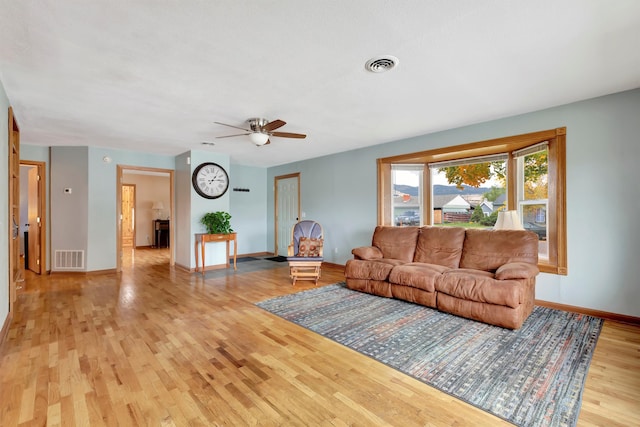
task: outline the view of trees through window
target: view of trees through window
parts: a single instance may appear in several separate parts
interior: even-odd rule
[[[507,209],[507,164],[508,154],[503,154],[486,161],[482,159],[464,159],[427,165],[393,165],[392,169],[394,222],[396,226],[410,226],[430,223],[436,226],[452,226],[490,228],[495,225],[499,212]],[[541,242],[539,255],[543,257],[547,255],[546,240],[547,232],[548,164],[546,144],[521,150],[512,154],[516,161],[516,181],[510,185],[517,185],[516,196],[516,206],[524,228],[536,233]],[[430,173],[431,191],[431,221],[425,221],[422,199],[423,173]]]
[[[468,163],[463,159],[450,166],[437,165],[431,165],[433,200],[432,206],[433,214],[433,225],[489,228],[493,226],[497,219],[498,212],[506,209],[507,198],[506,189],[506,161],[502,159],[491,161],[476,161],[469,159]]]

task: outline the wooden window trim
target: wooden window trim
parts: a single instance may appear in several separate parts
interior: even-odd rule
[[[549,211],[553,217],[548,220],[549,259],[540,261],[538,265],[541,272],[563,275],[567,275],[566,202],[566,127],[482,141],[377,159],[378,179],[378,225],[393,225],[393,213],[391,209],[392,191],[391,164],[426,164],[440,161],[453,160],[502,153],[509,153],[508,183],[515,183],[515,158],[510,154],[514,151],[544,141],[548,142]],[[431,212],[430,181],[430,174],[425,173],[423,190],[424,212]],[[516,186],[507,184],[509,210],[516,210]],[[424,224],[431,225],[431,215],[424,215]]]

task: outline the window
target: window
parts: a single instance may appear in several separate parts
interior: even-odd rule
[[[392,165],[392,207],[393,211],[394,225],[399,226],[408,226],[421,225],[422,209],[422,185],[423,165]]]
[[[512,154],[516,160],[517,192],[517,209],[525,229],[535,232],[539,239],[539,259],[548,260],[549,252],[547,237],[547,233],[548,187],[548,145],[547,141],[516,151]]]
[[[378,159],[378,223],[382,225],[456,225],[472,223],[476,226],[492,227],[499,210],[518,210],[524,227],[536,233],[539,239],[539,268],[544,272],[567,275],[565,177],[565,154],[566,128],[558,128],[539,132]],[[440,185],[452,185],[474,189],[469,183],[486,187],[477,194],[463,192],[457,197],[446,200],[440,197]]]
[[[431,221],[432,225],[475,227],[487,228],[494,225],[499,211],[504,209],[505,203],[506,183],[507,153],[448,161],[434,162],[428,164],[431,173],[432,215]]]

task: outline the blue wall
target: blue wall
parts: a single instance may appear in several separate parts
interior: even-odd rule
[[[191,151],[175,157],[124,150],[116,150],[99,147],[47,147],[23,145],[21,160],[45,161],[52,177],[48,182],[47,196],[51,201],[48,216],[48,267],[53,253],[57,249],[80,249],[86,251],[86,271],[110,270],[117,266],[116,178],[117,166],[146,167],[174,170],[175,230],[174,250],[176,263],[185,268],[195,268],[194,233],[206,231],[200,220],[204,213],[222,210],[232,213],[232,227],[238,231],[239,254],[266,252],[266,169],[230,164],[228,156],[204,151]],[[224,167],[230,175],[230,187],[228,192],[219,199],[209,200],[197,195],[191,185],[191,175],[197,164],[211,160]],[[226,263],[224,245],[208,245],[206,265],[217,265]],[[250,188],[250,193],[232,191],[233,187]],[[74,190],[71,194],[64,193],[63,189],[69,187]],[[104,156],[111,157],[111,162],[103,162]]]
[[[541,274],[538,279],[537,299],[634,316],[640,316],[640,235],[640,223],[637,218],[640,206],[640,169],[636,166],[640,155],[640,90],[634,90],[503,119],[473,125],[296,163],[269,168],[267,180],[272,186],[275,176],[301,172],[301,204],[307,218],[322,222],[326,234],[325,255],[328,261],[343,265],[351,256],[350,252],[353,247],[370,244],[372,232],[377,222],[377,158],[403,154],[567,126],[567,174],[568,276]],[[267,247],[274,248],[273,191],[269,191]]]
[[[230,172],[230,203],[231,225],[234,230],[238,232],[238,245],[240,253],[247,254],[261,253],[274,250],[266,248],[267,237],[267,218],[266,214],[268,182],[267,184],[267,169],[232,164]],[[234,188],[248,189],[249,192],[234,191]]]

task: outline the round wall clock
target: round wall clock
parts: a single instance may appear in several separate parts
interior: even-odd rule
[[[229,180],[228,175],[224,168],[217,164],[212,162],[205,162],[196,167],[192,175],[192,183],[195,190],[202,197],[210,199],[215,199],[220,197],[226,193],[229,185]]]

